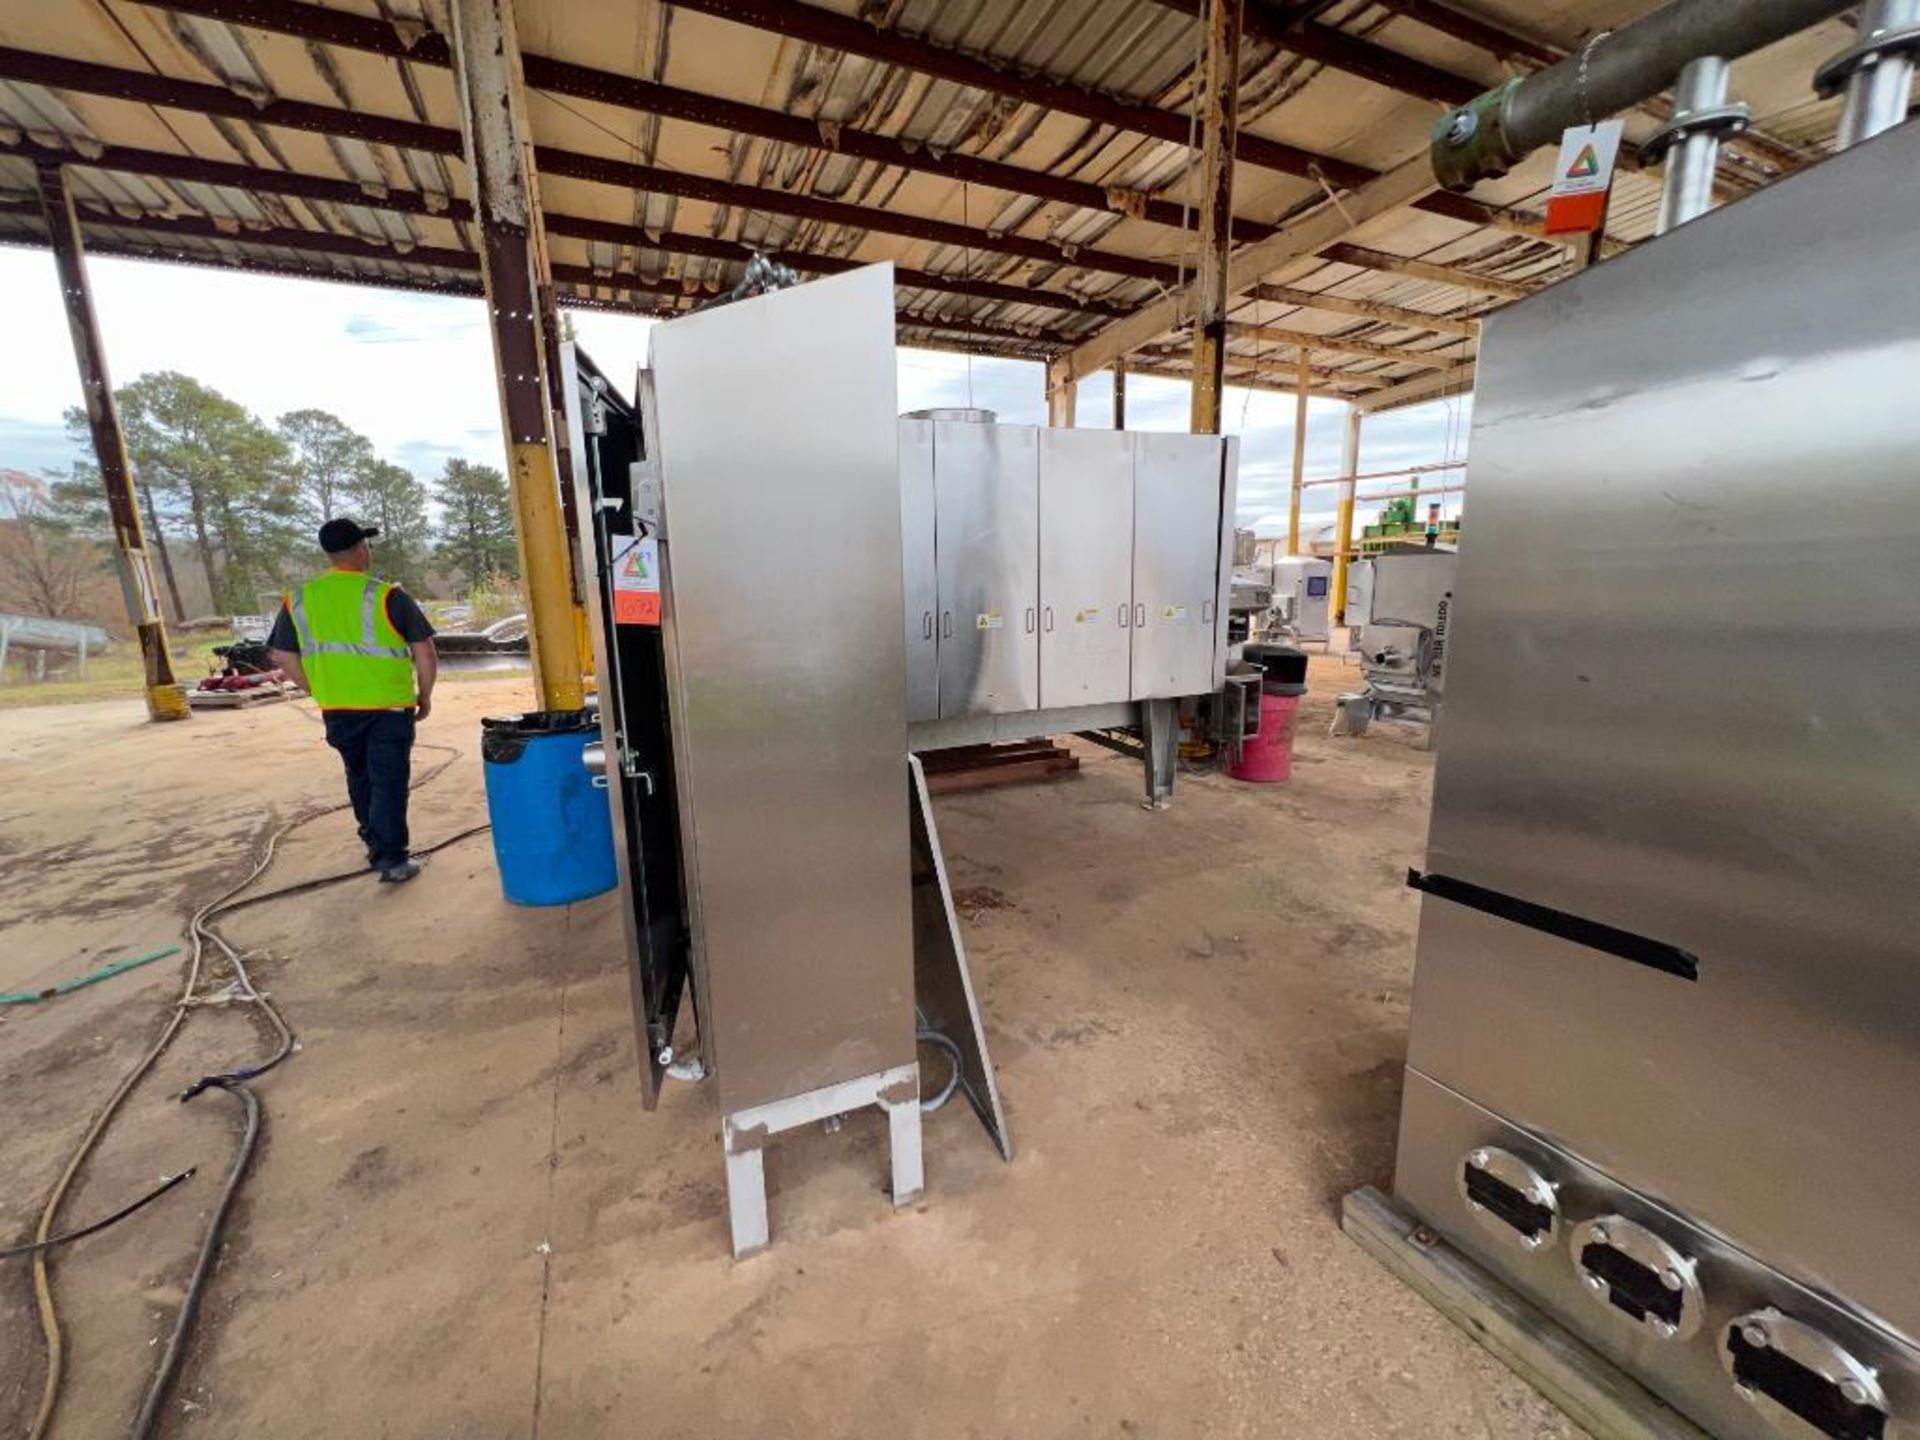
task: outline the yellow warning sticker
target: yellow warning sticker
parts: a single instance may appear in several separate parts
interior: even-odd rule
[[[988,630],[996,630],[1003,627],[1003,618],[999,612],[986,612],[978,615],[976,621],[976,628],[983,631]]]
[[[1180,620],[1185,618],[1188,612],[1188,607],[1177,605],[1167,605],[1163,611],[1163,618],[1170,620]]]

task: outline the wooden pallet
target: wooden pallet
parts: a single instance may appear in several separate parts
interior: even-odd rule
[[[1364,1187],[1344,1197],[1341,1227],[1359,1246],[1559,1408],[1597,1440],[1712,1440],[1706,1433],[1520,1295],[1444,1241],[1373,1187]]]
[[[246,709],[286,700],[298,692],[297,688],[282,688],[262,686],[251,689],[234,691],[207,691],[196,689],[187,691],[187,698],[191,708],[218,709]]]
[[[1075,773],[1079,767],[1079,758],[1048,739],[1007,744],[970,746],[925,752],[920,756],[929,792],[937,795],[1042,779],[1052,779]]]

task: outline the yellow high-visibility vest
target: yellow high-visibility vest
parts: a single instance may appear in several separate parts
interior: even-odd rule
[[[285,597],[300,646],[300,655],[313,698],[323,710],[380,710],[409,707],[416,702],[411,650],[386,615],[386,599],[393,586],[361,572],[332,570],[309,581]]]

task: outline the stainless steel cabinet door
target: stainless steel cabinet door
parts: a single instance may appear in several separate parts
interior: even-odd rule
[[[1033,428],[934,421],[939,613],[939,714],[941,718],[1038,709],[1038,523],[1037,432]]]
[[[1107,430],[1046,429],[1039,436],[1040,532],[1040,704],[1047,709],[1130,699],[1133,514],[1133,435]]]
[[[1200,694],[1213,688],[1221,579],[1223,443],[1218,437],[1144,432],[1136,436],[1132,641],[1132,699],[1150,699]]]
[[[938,717],[939,674],[937,636],[936,510],[934,484],[934,440],[932,422],[906,419],[899,421],[899,443],[905,603],[905,626],[907,673],[907,720],[930,720]]]

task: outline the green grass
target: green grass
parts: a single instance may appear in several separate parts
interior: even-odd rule
[[[0,710],[120,700],[139,700],[143,697],[144,677],[137,644],[121,641],[107,655],[89,658],[85,679],[72,677],[38,683],[19,679],[19,666],[10,663],[7,669],[8,684],[0,685]],[[190,687],[218,667],[213,646],[230,643],[228,637],[217,635],[174,645],[176,678]],[[443,664],[440,675],[441,684],[524,677],[528,671],[468,669]]]
[[[40,683],[22,678],[19,665],[8,663],[5,685],[0,685],[0,710],[124,699],[139,700],[144,694],[144,674],[137,643],[129,640],[116,643],[108,654],[89,658],[84,679],[72,673],[76,667],[70,657],[64,662],[69,676]],[[227,636],[211,636],[174,645],[175,677],[191,686],[212,669],[215,659],[211,652],[214,645],[231,643]]]

